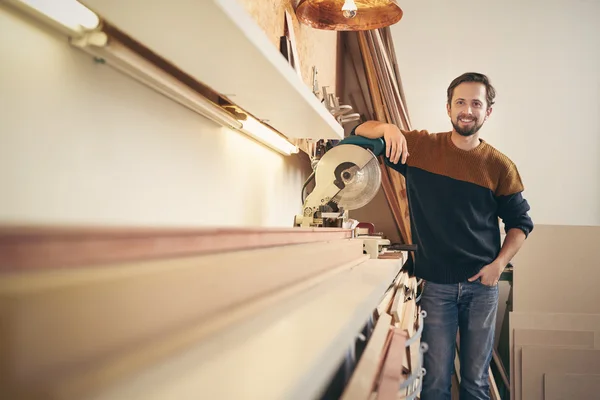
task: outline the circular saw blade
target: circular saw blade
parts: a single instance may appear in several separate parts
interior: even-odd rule
[[[337,194],[332,200],[340,206],[347,210],[359,209],[369,203],[376,196],[381,184],[381,170],[377,158],[373,157],[362,169],[355,165],[351,166],[345,170],[341,174],[345,187],[337,193]]]

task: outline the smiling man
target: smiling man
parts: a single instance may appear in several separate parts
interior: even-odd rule
[[[421,308],[427,312],[422,339],[428,346],[424,362],[425,374],[420,400],[442,400],[451,398],[451,381],[457,330],[460,330],[461,400],[489,399],[488,369],[492,355],[498,300],[498,281],[504,268],[518,251],[533,228],[533,223],[528,214],[530,207],[522,195],[524,188],[516,166],[509,158],[479,137],[481,129],[492,113],[495,91],[487,76],[479,73],[466,73],[453,80],[447,90],[447,111],[453,131],[431,134],[426,131],[402,131],[394,125],[369,120],[354,129],[354,134],[371,138],[383,137],[386,143],[386,155],[406,178],[413,243],[418,245],[414,266],[414,275],[424,280],[425,284],[421,299]],[[499,219],[503,220],[506,237],[502,244]]]

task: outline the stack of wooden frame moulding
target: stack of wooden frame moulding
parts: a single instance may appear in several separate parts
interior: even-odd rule
[[[343,353],[371,315],[395,315],[388,326],[401,329],[400,337],[414,331],[415,314],[399,321],[399,308],[388,304],[382,312],[376,312],[389,297],[389,287],[398,289],[405,255],[395,260],[370,260],[363,252],[362,241],[351,238],[352,232],[344,229],[237,229],[197,230],[18,228],[0,228],[0,348],[0,391],[13,398],[42,399],[109,398],[123,396],[148,399],[172,394],[181,399],[202,389],[211,397],[232,394],[242,398],[257,394],[267,399],[300,391],[318,396],[336,366],[336,357]],[[235,373],[246,385],[229,385],[231,365],[237,365]],[[289,325],[285,348],[271,339],[280,339],[286,321]],[[268,383],[253,379],[259,371],[267,373]],[[309,355],[322,357],[317,365]],[[416,305],[406,307],[416,314]]]

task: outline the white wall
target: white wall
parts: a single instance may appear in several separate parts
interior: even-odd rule
[[[537,224],[600,225],[600,22],[600,1],[542,0],[473,1],[403,0],[404,18],[391,28],[413,127],[434,132],[451,130],[451,126],[445,110],[446,90],[452,79],[464,72],[475,71],[488,74],[497,90],[497,102],[491,118],[482,130],[482,137],[509,156],[519,167],[526,189],[525,194],[532,207],[531,214]]]
[[[291,226],[294,214],[300,211],[300,191],[308,166],[299,156],[285,157],[234,131],[222,128],[106,66],[94,64],[90,56],[72,48],[60,37],[6,9],[0,8],[0,167],[0,224],[59,224],[168,226]]]

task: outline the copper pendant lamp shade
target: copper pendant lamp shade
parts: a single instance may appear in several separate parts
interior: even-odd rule
[[[389,26],[399,21],[403,17],[403,12],[396,0],[300,0],[296,8],[296,14],[299,21],[316,29],[343,31],[356,31],[377,29]]]

